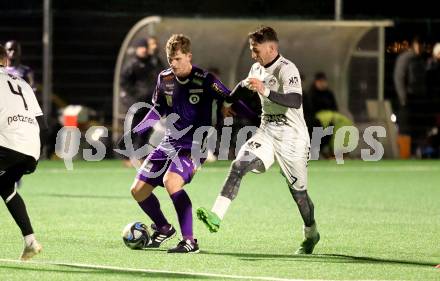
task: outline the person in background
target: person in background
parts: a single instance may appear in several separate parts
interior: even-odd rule
[[[121,114],[127,114],[130,107],[137,102],[146,102],[151,104],[152,96],[155,88],[157,75],[161,72],[163,65],[157,56],[157,42],[148,38],[140,38],[134,41],[135,52],[134,56],[127,62],[122,71],[121,76],[121,88],[122,90],[120,94]],[[141,108],[136,112],[132,112],[134,115],[132,124],[132,128],[141,121],[148,111],[148,108]],[[149,136],[143,137],[145,138],[136,137],[133,142],[134,149],[138,149],[148,142]],[[124,162],[126,166],[131,166],[130,161],[126,159]]]
[[[6,71],[11,74],[19,77],[26,81],[30,85],[35,92],[36,88],[33,69],[21,63],[22,51],[21,46],[19,42],[14,40],[11,40],[5,43],[5,47],[7,55],[7,64],[5,68]]]
[[[426,64],[422,55],[424,47],[421,41],[418,37],[414,37],[414,38],[409,49],[403,52],[397,57],[394,70],[394,84],[400,106],[398,111],[397,122],[399,126],[399,134],[412,136],[412,150],[415,150],[417,139],[420,136],[416,130],[418,126],[417,122],[414,119],[414,114],[420,111],[419,105],[419,101],[425,97],[426,93]]]
[[[158,40],[156,37],[153,36],[148,38],[147,43],[148,41],[148,53],[150,57],[151,63],[154,69],[158,71],[158,74],[165,66],[159,56],[159,49],[160,51]]]
[[[329,89],[327,77],[324,72],[317,72],[315,75],[314,80],[311,86],[308,94],[310,95],[312,108],[313,112],[313,115],[322,110],[338,111],[338,107],[333,91]]]

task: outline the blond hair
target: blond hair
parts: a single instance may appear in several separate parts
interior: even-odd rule
[[[180,50],[183,54],[186,54],[191,53],[191,42],[189,38],[183,34],[173,34],[168,40],[166,44],[166,51],[169,56],[171,56],[175,54]]]

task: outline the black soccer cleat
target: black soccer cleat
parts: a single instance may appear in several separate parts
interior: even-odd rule
[[[183,240],[178,243],[177,246],[168,250],[168,253],[197,253],[199,252],[199,248],[196,238],[193,243],[192,241],[187,239],[188,240]]]
[[[154,232],[151,237],[151,242],[144,248],[159,248],[162,244],[171,239],[176,235],[176,231],[174,227],[171,225],[169,225],[168,229],[165,231],[157,229],[156,225],[152,224],[151,227],[154,231]]]

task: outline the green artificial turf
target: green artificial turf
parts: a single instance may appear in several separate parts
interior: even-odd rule
[[[309,167],[309,193],[315,205],[315,213],[321,237],[313,255],[305,256],[292,255],[302,240],[302,220],[277,166],[262,175],[250,174],[243,179],[238,197],[231,205],[218,233],[211,234],[196,218],[193,225],[202,252],[195,255],[172,255],[166,253],[166,249],[178,243],[176,238],[166,244],[162,250],[136,251],[127,249],[121,240],[121,231],[126,224],[133,221],[151,223],[131,197],[129,189],[135,175],[134,168],[124,168],[121,162],[108,160],[99,162],[74,162],[74,171],[65,170],[63,162],[41,162],[36,173],[25,177],[19,192],[25,200],[37,237],[44,247],[43,253],[35,257],[34,263],[15,263],[7,260],[17,259],[22,249],[22,240],[19,230],[2,203],[0,209],[0,260],[0,280],[192,280],[196,279],[233,280],[225,277],[191,275],[191,273],[201,273],[293,279],[343,280],[440,280],[440,270],[433,267],[440,263],[440,161],[382,161],[378,162],[346,161],[344,165],[338,165],[333,161],[311,161]],[[210,208],[219,192],[228,170],[229,162],[216,162],[204,166],[186,188],[192,200],[194,209],[200,206]],[[174,208],[165,190],[159,187],[155,190],[167,218],[179,229]],[[116,268],[87,268],[86,265],[107,266]],[[157,272],[138,272],[129,269],[149,269]]]

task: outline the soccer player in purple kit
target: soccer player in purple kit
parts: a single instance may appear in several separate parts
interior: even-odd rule
[[[191,40],[183,34],[174,34],[169,39],[166,45],[167,58],[170,68],[163,71],[159,74],[157,83],[153,98],[153,107],[141,122],[133,129],[132,133],[142,134],[151,129],[155,122],[159,121],[161,116],[167,116],[167,121],[174,112],[179,118],[172,124],[167,123],[165,136],[157,148],[150,153],[142,165],[131,187],[132,195],[142,209],[154,222],[153,227],[154,231],[148,248],[159,248],[161,244],[175,236],[176,230],[167,220],[161,210],[159,201],[153,192],[156,186],[164,186],[173,202],[177,215],[183,240],[178,243],[176,247],[169,249],[167,253],[196,253],[200,250],[193,233],[192,203],[183,186],[189,183],[194,175],[197,167],[204,160],[196,161],[191,153],[192,145],[199,145],[203,140],[193,139],[194,132],[202,126],[211,126],[212,103],[217,100],[223,100],[230,95],[230,91],[216,78],[210,73],[191,64]]]

